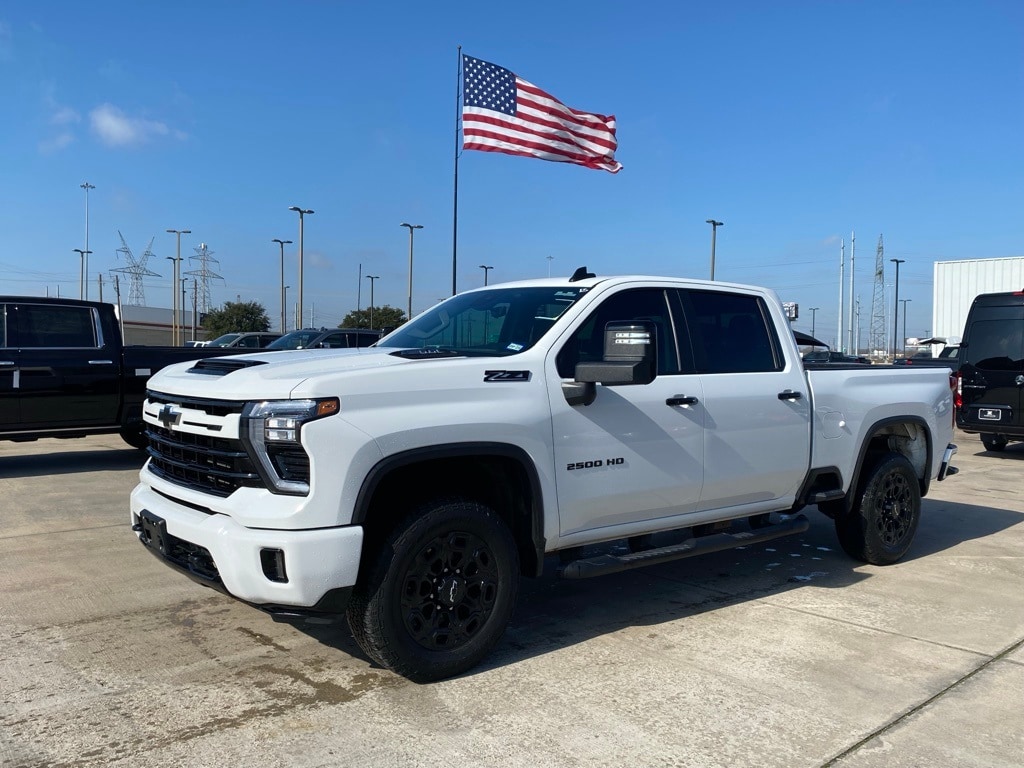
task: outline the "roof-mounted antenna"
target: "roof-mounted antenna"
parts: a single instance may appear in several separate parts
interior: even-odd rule
[[[582,266],[575,271],[569,280],[569,282],[574,282],[589,278],[593,278],[597,276],[594,273],[588,272],[586,266]]]

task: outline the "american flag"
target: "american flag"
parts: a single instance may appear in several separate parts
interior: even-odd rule
[[[545,160],[572,163],[616,173],[623,167],[613,158],[617,146],[615,117],[579,111],[568,107],[549,94],[506,69],[488,62],[463,55],[463,148],[539,158]]]

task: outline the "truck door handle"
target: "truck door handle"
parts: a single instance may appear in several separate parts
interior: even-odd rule
[[[785,391],[778,393],[778,399],[783,400],[798,400],[802,398],[802,393],[800,392],[789,390],[785,390]]]
[[[87,362],[91,365],[109,365],[113,364],[113,360],[90,360]]]
[[[698,403],[698,398],[693,396],[678,395],[666,399],[666,405],[672,406],[683,405],[693,405]]]

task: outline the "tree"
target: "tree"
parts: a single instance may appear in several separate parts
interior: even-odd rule
[[[403,310],[387,305],[372,308],[372,327],[376,329],[398,327],[408,320]],[[371,308],[350,311],[343,319],[338,327],[347,328],[371,328]]]
[[[232,302],[228,301],[220,308],[209,311],[203,320],[203,328],[206,332],[208,338],[212,339],[227,333],[270,331],[270,321],[263,306],[258,301],[244,302]]]

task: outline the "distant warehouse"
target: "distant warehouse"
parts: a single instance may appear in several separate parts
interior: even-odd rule
[[[999,258],[947,261],[934,262],[932,335],[953,342],[959,342],[962,336],[968,311],[973,300],[978,294],[1024,290],[1024,256]]]

